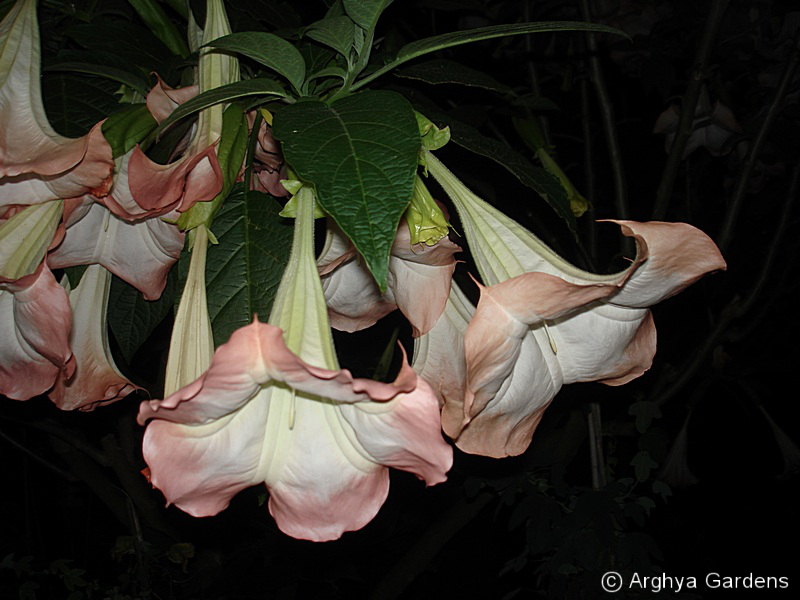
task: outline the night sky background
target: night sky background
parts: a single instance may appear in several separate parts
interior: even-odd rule
[[[725,598],[737,592],[704,589],[705,575],[789,577],[789,591],[744,589],[737,598],[782,597],[798,589],[800,460],[797,391],[798,194],[800,121],[798,62],[799,11],[794,2],[778,0],[590,0],[396,0],[379,23],[379,59],[412,40],[459,29],[523,21],[582,20],[587,8],[595,20],[624,30],[632,39],[597,34],[593,46],[581,32],[521,36],[467,45],[425,57],[380,80],[377,87],[400,92],[438,124],[448,124],[476,146],[485,135],[537,167],[512,118],[537,118],[548,133],[553,156],[592,208],[577,220],[576,234],[485,145],[483,155],[453,141],[436,155],[482,197],[505,211],[578,266],[600,272],[619,271],[625,264],[617,228],[594,221],[620,217],[615,168],[624,180],[626,219],[688,221],[720,243],[728,266],[653,309],[660,343],[653,367],[642,377],[618,389],[594,383],[566,386],[549,407],[527,453],[498,461],[457,452],[447,483],[427,489],[412,475],[393,470],[389,499],[371,524],[334,542],[315,544],[281,534],[267,510],[263,486],[240,493],[227,510],[212,518],[194,519],[165,503],[140,474],[142,429],[134,422],[141,394],[90,413],[62,413],[45,398],[0,402],[0,434],[5,484],[0,499],[0,598],[212,599],[585,598],[605,597],[598,580],[605,571],[699,578],[695,594],[661,591],[656,597]],[[108,22],[144,28],[126,1],[94,3],[39,2],[44,64],[111,43],[100,34]],[[90,100],[89,90],[112,92],[119,86],[96,77],[44,70],[43,95],[51,122],[64,135],[80,135],[108,109]],[[698,146],[678,164],[666,205],[655,204],[668,159],[664,133],[652,133],[659,114],[684,102],[694,74],[703,80],[693,134]],[[334,335],[342,366],[369,377],[394,331],[412,353],[411,329],[397,312],[368,332]],[[324,2],[231,1],[227,6],[233,30],[281,30],[284,21],[308,23],[324,16]],[[169,315],[130,363],[116,353],[119,368],[158,399],[171,326]],[[588,416],[600,408],[605,484],[592,481]],[[477,274],[465,251],[454,278],[474,300],[478,294],[467,273]],[[614,123],[618,152],[609,149],[603,111]],[[72,27],[87,23],[97,28],[98,36],[71,36]],[[616,597],[649,598],[655,594],[626,589]],[[721,104],[731,111],[735,124],[713,109]],[[697,68],[698,49],[708,43],[706,60]],[[720,23],[711,35],[706,25],[716,17]]]

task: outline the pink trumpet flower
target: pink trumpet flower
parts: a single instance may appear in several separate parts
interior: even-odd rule
[[[276,197],[285,197],[290,195],[280,182],[287,179],[286,164],[279,143],[273,138],[270,127],[264,119],[259,127],[253,165],[256,176],[252,183],[253,189],[267,193]],[[251,111],[246,114],[248,125],[251,130],[255,122],[255,111]],[[245,171],[242,167],[240,179]]]
[[[445,308],[456,263],[454,254],[462,249],[445,237],[431,246],[420,244],[412,245],[408,224],[403,219],[399,226],[390,253],[387,290],[383,295],[354,248],[341,230],[334,223],[329,225],[325,246],[317,262],[332,326],[336,329],[351,332],[367,328],[398,307],[412,325],[414,336],[418,337],[430,331]]]
[[[223,177],[216,152],[216,145],[220,139],[222,127],[222,111],[219,105],[200,112],[191,140],[182,157],[163,166],[150,160],[138,146],[133,151],[129,160],[128,180],[131,193],[139,210],[127,210],[113,200],[106,205],[116,214],[127,219],[164,215],[174,210],[185,212],[197,202],[213,200],[222,189]],[[201,50],[197,73],[197,85],[176,90],[169,88],[160,79],[148,96],[147,104],[157,121],[163,120],[170,109],[198,94],[239,80],[238,60],[233,56],[208,48]],[[220,0],[211,0],[208,5],[201,43],[206,44],[231,32],[223,4]]]
[[[106,316],[111,273],[97,264],[88,266],[76,288],[68,292],[73,316],[70,344],[75,357],[75,368],[73,373],[62,372],[48,396],[61,410],[74,410],[89,411],[121,399],[138,388],[119,372],[110,353],[106,323]]]
[[[82,199],[68,200],[65,212],[66,234],[62,243],[48,254],[48,263],[52,269],[78,265],[99,264],[141,291],[147,300],[154,300],[160,297],[165,286],[169,271],[179,257],[184,244],[185,235],[174,225],[157,216],[130,222],[119,217],[104,206],[94,201],[94,197],[86,196]],[[115,175],[114,186],[107,200],[111,199],[124,211],[135,211],[136,204],[131,195],[128,183],[128,159],[130,155],[126,155],[121,161],[119,172]],[[178,212],[167,214],[166,219],[177,218]]]
[[[0,338],[3,342],[0,346],[0,393],[14,400],[26,400],[46,392],[52,387],[59,376],[70,376],[75,368],[75,363],[69,343],[71,320],[70,304],[66,292],[57,282],[45,264],[41,261],[35,272],[12,282],[0,282]]]
[[[0,206],[36,204],[56,199],[75,197],[90,193],[103,197],[109,190],[113,165],[112,152],[98,124],[85,136],[75,139],[66,138],[56,133],[47,120],[41,99],[39,34],[36,18],[36,0],[19,0],[0,25]]]
[[[427,372],[429,381],[448,383],[439,392],[444,401],[443,428],[465,452],[500,457],[524,453],[545,410],[562,385],[575,382],[596,381],[619,386],[641,375],[650,367],[656,347],[656,333],[649,307],[675,294],[711,271],[724,269],[726,265],[715,244],[702,232],[687,224],[618,222],[623,234],[636,240],[637,256],[629,267],[618,274],[598,275],[580,270],[559,257],[528,231],[474,195],[430,153],[426,155],[428,169],[452,199],[461,218],[466,237],[483,281],[479,305],[470,319],[463,338],[466,380],[463,397],[451,391],[459,387],[451,376],[437,375],[438,368],[415,360],[417,372]],[[442,344],[435,336],[460,334],[459,325],[431,331],[435,343]],[[461,316],[465,321],[469,310],[463,309]],[[450,324],[464,323],[452,318]]]
[[[64,230],[61,224],[63,202],[59,199],[24,207],[14,206],[5,210],[0,220],[0,340],[0,393],[17,400],[26,400],[49,390],[61,374],[69,376],[75,367],[69,344],[69,335],[71,323],[70,307],[66,293],[56,282],[43,260],[49,248],[61,240]]]
[[[405,363],[393,384],[355,378],[338,366],[313,251],[314,196],[311,190],[303,187],[296,195],[299,204],[291,257],[278,292],[268,325],[257,321],[238,330],[214,354],[210,367],[201,377],[162,400],[142,402],[138,422],[149,421],[143,442],[152,483],[163,491],[168,501],[194,516],[211,516],[225,508],[236,493],[249,486],[265,482],[270,493],[269,508],[281,529],[290,536],[317,541],[334,540],[345,531],[358,530],[373,518],[389,494],[388,466],[413,472],[430,485],[443,481],[452,461],[452,450],[441,436],[437,398],[429,387]]]

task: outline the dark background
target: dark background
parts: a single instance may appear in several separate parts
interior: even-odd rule
[[[695,597],[728,597],[737,592],[704,590],[705,575],[789,577],[790,592],[797,589],[798,479],[800,460],[796,383],[798,217],[794,204],[800,144],[796,47],[800,16],[792,1],[589,1],[596,20],[625,30],[632,40],[598,34],[596,52],[589,51],[585,33],[539,34],[478,43],[436,54],[489,75],[510,89],[502,92],[454,83],[430,84],[417,71],[382,78],[378,86],[397,90],[452,125],[466,124],[532,160],[531,153],[515,130],[511,118],[534,115],[546,124],[553,156],[593,208],[577,221],[577,235],[534,193],[496,161],[451,143],[439,155],[465,182],[581,267],[610,272],[624,264],[616,229],[593,220],[620,217],[613,172],[617,168],[627,185],[624,205],[629,219],[651,220],[667,160],[663,135],[652,134],[657,117],[672,104],[682,105],[694,72],[705,81],[695,135],[717,126],[709,108],[717,101],[731,109],[741,130],[724,132],[722,145],[697,148],[681,162],[662,219],[692,223],[720,242],[725,226],[731,234],[722,245],[729,270],[712,275],[654,309],[660,347],[651,371],[622,388],[580,383],[563,389],[549,408],[528,452],[519,457],[497,460],[457,454],[447,483],[428,489],[407,473],[393,472],[390,498],[371,524],[336,541],[317,545],[282,535],[267,512],[263,487],[240,493],[227,510],[214,518],[194,519],[171,507],[141,478],[140,430],[134,420],[140,395],[90,413],[61,413],[44,398],[0,404],[0,435],[5,479],[0,511],[0,598],[278,598],[602,598],[598,577],[606,571],[699,578]],[[448,31],[525,20],[581,20],[578,1],[396,0],[379,26],[380,52],[389,55],[407,41]],[[91,42],[68,35],[77,24],[123,23],[143,27],[126,2],[40,2],[44,65],[66,52],[92,50]],[[100,79],[45,71],[43,92],[51,122],[67,136],[82,133],[94,121],[81,96],[54,93],[76,85],[113,92],[119,86]],[[343,366],[367,377],[375,369],[376,353],[397,327],[410,350],[410,329],[396,312],[368,333],[335,335]],[[228,8],[234,30],[277,29],[275,13],[310,22],[324,14],[322,2],[230,2]],[[132,379],[158,397],[171,322],[167,318],[131,363],[117,362]],[[593,402],[601,407],[605,485],[592,482],[587,422]],[[695,68],[707,21],[716,12],[722,16],[706,62]],[[619,155],[609,149],[602,110],[612,110]],[[469,257],[455,277],[471,295]],[[781,591],[741,589],[738,597],[778,597]],[[598,100],[598,79],[607,88],[607,100]],[[662,590],[656,597],[693,597]],[[617,596],[652,598],[652,591]]]

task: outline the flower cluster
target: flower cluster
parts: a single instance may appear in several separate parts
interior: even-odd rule
[[[294,233],[290,258],[266,324],[256,316],[215,350],[207,303],[205,272],[213,212],[198,204],[222,198],[227,182],[218,154],[223,124],[223,105],[204,108],[168,164],[154,163],[138,145],[115,157],[99,123],[81,139],[58,136],[45,117],[39,86],[39,43],[35,0],[19,0],[0,26],[0,330],[0,393],[18,401],[46,393],[60,408],[88,410],[123,398],[137,388],[113,365],[106,329],[106,312],[112,273],[140,290],[146,299],[158,299],[183,246],[188,228],[191,260],[170,343],[164,398],[143,401],[137,419],[146,427],[143,450],[148,476],[170,503],[195,516],[215,515],[242,489],[263,482],[270,492],[269,509],[282,531],[301,539],[332,540],[371,521],[389,494],[388,467],[409,471],[430,485],[445,481],[454,454],[442,431],[463,451],[495,458],[523,453],[547,407],[563,384],[590,380],[620,386],[649,369],[657,344],[650,307],[726,264],[712,240],[687,224],[617,222],[622,234],[634,239],[638,251],[627,269],[612,275],[596,275],[568,264],[527,230],[473,194],[429,150],[421,150],[420,163],[445,192],[457,212],[482,283],[477,307],[451,282],[461,248],[449,239],[447,217],[417,174],[414,193],[389,253],[387,287],[381,291],[353,244],[331,219],[323,252],[314,256],[314,224],[319,210],[315,187],[304,182],[283,185],[288,166],[260,113],[245,114],[254,139],[254,188],[291,199]],[[416,342],[411,365],[405,359],[393,383],[356,378],[338,363],[330,328],[353,332],[368,327],[398,308],[411,324]],[[209,0],[194,85],[174,90],[159,78],[145,102],[155,121],[163,122],[176,107],[201,93],[239,80],[238,61],[231,55],[211,50],[206,44],[231,32],[221,0]],[[65,276],[60,286],[50,270],[87,265],[78,282]]]

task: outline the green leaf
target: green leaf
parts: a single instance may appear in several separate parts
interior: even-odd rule
[[[287,97],[285,90],[279,83],[271,79],[263,78],[257,78],[224,85],[207,91],[184,103],[174,110],[161,124],[160,131],[164,131],[171,125],[181,119],[194,113],[219,103],[227,102],[247,96],[269,95]]]
[[[556,212],[559,216],[565,220],[570,229],[574,232],[576,228],[575,218],[571,210],[566,192],[558,179],[544,169],[536,167],[521,154],[495,139],[484,135],[477,129],[467,124],[450,119],[451,141],[475,153],[486,157],[500,164],[520,180],[523,184],[537,192]]]
[[[147,108],[146,104],[129,105],[106,119],[102,126],[102,130],[106,139],[111,146],[114,159],[122,156],[130,150],[153,130],[157,127],[157,123]]]
[[[658,467],[658,463],[652,459],[649,452],[644,450],[638,452],[631,461],[630,465],[635,467],[635,474],[638,481],[644,481],[648,479],[652,470]]]
[[[659,480],[655,480],[652,485],[652,489],[653,493],[660,495],[662,500],[666,502],[668,497],[672,495],[672,491],[669,485],[664,482]]]
[[[313,73],[309,75],[308,80],[310,81],[314,79],[328,77],[335,77],[340,79],[345,80],[347,76],[347,72],[343,69],[339,67],[335,66],[331,66],[322,69]]]
[[[207,300],[216,346],[226,342],[235,329],[251,323],[255,313],[263,319],[268,317],[284,270],[288,260],[293,233],[292,223],[279,217],[281,205],[268,195],[257,192],[244,193],[244,187],[237,185],[214,219],[212,230],[219,243],[209,247],[206,266]]]
[[[452,84],[479,88],[502,93],[506,93],[510,91],[509,87],[501,83],[491,76],[483,72],[465,66],[455,61],[443,59],[434,59],[400,70],[394,74],[399,77],[422,81],[433,85]]]
[[[130,363],[137,351],[172,309],[176,292],[176,283],[175,268],[168,275],[166,286],[160,298],[154,301],[145,300],[140,291],[117,277],[113,275],[109,296],[107,320],[125,360]]]
[[[388,5],[391,0],[344,0],[343,4],[346,12],[355,23],[366,31],[371,31],[375,26],[381,14]]]
[[[389,253],[399,221],[412,196],[420,139],[416,119],[409,103],[401,95],[388,91],[368,91],[334,102],[329,106],[319,101],[303,101],[282,109],[274,116],[273,133],[283,144],[284,155],[288,163],[302,179],[315,185],[319,203],[353,242],[382,291],[386,290]]]
[[[215,40],[206,45],[227,51],[240,53],[252,59],[284,76],[299,93],[305,79],[306,67],[304,59],[298,50],[289,42],[273,34],[264,32],[243,32],[241,33],[234,33]]]
[[[369,82],[404,63],[423,55],[440,50],[464,44],[496,38],[516,35],[547,32],[568,31],[591,31],[615,34],[628,37],[625,33],[617,29],[603,25],[585,22],[560,21],[509,24],[458,31],[422,39],[403,46],[394,60],[353,85],[352,90],[356,90]]]
[[[146,96],[148,92],[149,88],[148,82],[145,78],[125,70],[98,64],[87,63],[72,61],[67,61],[49,65],[43,69],[43,71],[52,72],[68,72],[79,73],[101,77],[118,82],[131,88]]]
[[[154,0],[128,0],[128,2],[142,19],[148,27],[152,33],[168,47],[172,53],[185,58],[190,54],[189,49],[180,33],[158,3]]]
[[[68,282],[71,289],[75,289],[79,284],[85,272],[89,265],[74,265],[76,266],[65,267],[64,272],[67,277]]]
[[[78,137],[85,134],[100,121],[118,110],[120,106],[114,92],[120,87],[113,82],[104,79],[61,73],[52,73],[45,76],[42,81],[42,96],[47,116],[54,129],[66,137]]]
[[[350,17],[343,15],[341,16],[329,17],[314,23],[307,28],[304,33],[310,38],[335,50],[346,58],[348,58],[354,41],[355,29],[353,22]]]
[[[640,433],[644,433],[650,426],[654,418],[661,418],[662,414],[659,406],[655,402],[649,401],[638,401],[629,406],[628,414],[636,417],[636,428]]]

